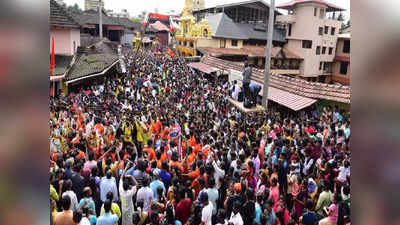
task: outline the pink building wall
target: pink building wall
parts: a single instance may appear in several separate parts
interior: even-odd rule
[[[74,53],[77,47],[80,46],[80,30],[76,29],[65,29],[51,28],[49,34],[50,32],[50,47],[51,45],[51,41],[53,36],[54,37],[55,45],[54,44],[55,50],[55,54],[64,55],[74,55]],[[51,52],[51,48],[50,49],[50,54]]]

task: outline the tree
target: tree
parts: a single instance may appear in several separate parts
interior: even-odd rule
[[[145,19],[147,12],[146,10],[143,11],[136,17],[139,18],[141,21]]]
[[[350,19],[349,19],[346,26],[349,27],[351,26],[350,21]]]
[[[130,18],[131,21],[136,23],[140,24],[142,20],[140,18],[136,17],[134,17]]]
[[[71,13],[74,14],[82,14],[83,11],[82,10],[76,2],[73,6],[68,6],[67,10]]]
[[[345,22],[344,24],[345,19],[343,13],[340,12],[338,16],[337,20],[342,22],[342,28],[346,27],[345,26]]]

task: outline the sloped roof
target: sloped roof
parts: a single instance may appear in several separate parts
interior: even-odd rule
[[[221,55],[235,55],[253,57],[265,57],[266,55],[266,46],[261,46],[245,45],[241,48],[236,49],[232,48],[209,48],[205,47],[201,48],[197,48],[201,51],[204,52],[204,51],[209,53],[213,56],[217,57]],[[277,47],[273,47],[271,51],[271,57],[274,58],[279,58],[279,52],[283,54],[285,58],[292,59],[303,59],[302,57],[292,51],[289,50],[285,48]]]
[[[238,23],[236,23],[239,28],[240,28],[241,32],[247,35],[247,39],[266,40],[267,40],[267,26],[262,26],[258,24]],[[283,29],[279,29],[275,27],[274,28],[273,35],[273,39],[271,40],[276,41],[285,42],[286,35],[286,31]]]
[[[335,85],[326,84],[314,82],[309,82],[301,79],[293,78],[281,75],[271,74],[270,77],[270,86],[278,89],[282,90],[305,97],[317,99],[322,99],[339,102],[345,103],[349,104],[351,94],[349,86]],[[220,69],[229,70],[229,69],[236,70],[242,72],[243,70],[243,63],[240,63],[228,61],[209,56],[202,57],[202,62],[206,64]],[[264,70],[253,68],[252,80],[261,84],[265,83],[264,82]]]
[[[235,39],[247,39],[247,35],[243,33],[237,25],[224,13],[218,13],[216,14],[212,14],[207,16],[206,18],[208,21],[211,28],[213,38],[214,37],[219,37]]]
[[[53,75],[57,75],[64,74],[67,70],[70,65],[71,61],[73,57],[74,56],[56,55],[55,56],[55,67],[53,70]]]
[[[71,68],[68,72],[65,78],[68,82],[69,81],[88,76],[92,74],[100,73],[118,61],[119,59],[116,51],[112,45],[112,43],[104,39],[99,42],[95,44],[90,47],[83,47],[79,48],[74,65]]]
[[[90,11],[86,11],[82,14],[75,14],[74,17],[79,23],[79,24],[83,26],[87,24],[99,24],[99,14],[97,11],[91,10]],[[102,21],[103,25],[121,25],[118,21],[116,17],[111,17],[107,15],[103,10],[102,13]]]
[[[140,28],[141,25],[138,23],[136,23],[127,18],[122,18],[118,17],[116,18],[119,23],[120,24],[126,27],[127,28],[141,29]]]
[[[297,4],[304,3],[317,3],[326,5],[328,7],[327,12],[334,11],[345,11],[345,9],[341,7],[334,4],[328,2],[324,0],[292,0],[292,1],[278,5],[277,4],[276,8],[287,9],[287,10],[293,7]]]
[[[62,27],[79,28],[80,26],[72,17],[72,16],[67,13],[67,11],[54,0],[50,0],[50,9],[49,22],[50,26],[58,27]]]
[[[157,31],[169,31],[169,28],[165,25],[159,21],[154,22],[156,23],[150,24],[150,27]]]
[[[211,28],[213,37],[220,37],[225,38],[247,40],[245,39],[267,40],[267,27],[259,24],[236,23],[224,13],[222,11],[221,13],[209,14],[206,18],[208,21]],[[283,29],[274,28],[273,39],[275,41],[285,42],[285,30]]]

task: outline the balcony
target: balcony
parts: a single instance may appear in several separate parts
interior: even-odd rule
[[[290,15],[280,15],[276,16],[276,22],[279,23],[288,24],[295,23],[295,19],[296,19],[294,14]]]

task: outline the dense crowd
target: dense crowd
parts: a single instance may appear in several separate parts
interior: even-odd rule
[[[148,224],[161,225],[167,224],[180,225],[242,225],[347,224],[350,220],[350,122],[349,115],[335,107],[326,107],[322,111],[300,112],[287,117],[272,106],[266,112],[245,114],[228,104],[228,98],[235,85],[225,80],[207,79],[201,74],[189,68],[181,58],[152,52],[148,50],[140,50],[138,54],[126,51],[124,57],[129,73],[104,77],[80,85],[67,96],[61,95],[50,100],[50,189],[51,223],[55,225],[73,224],[86,225]]]

